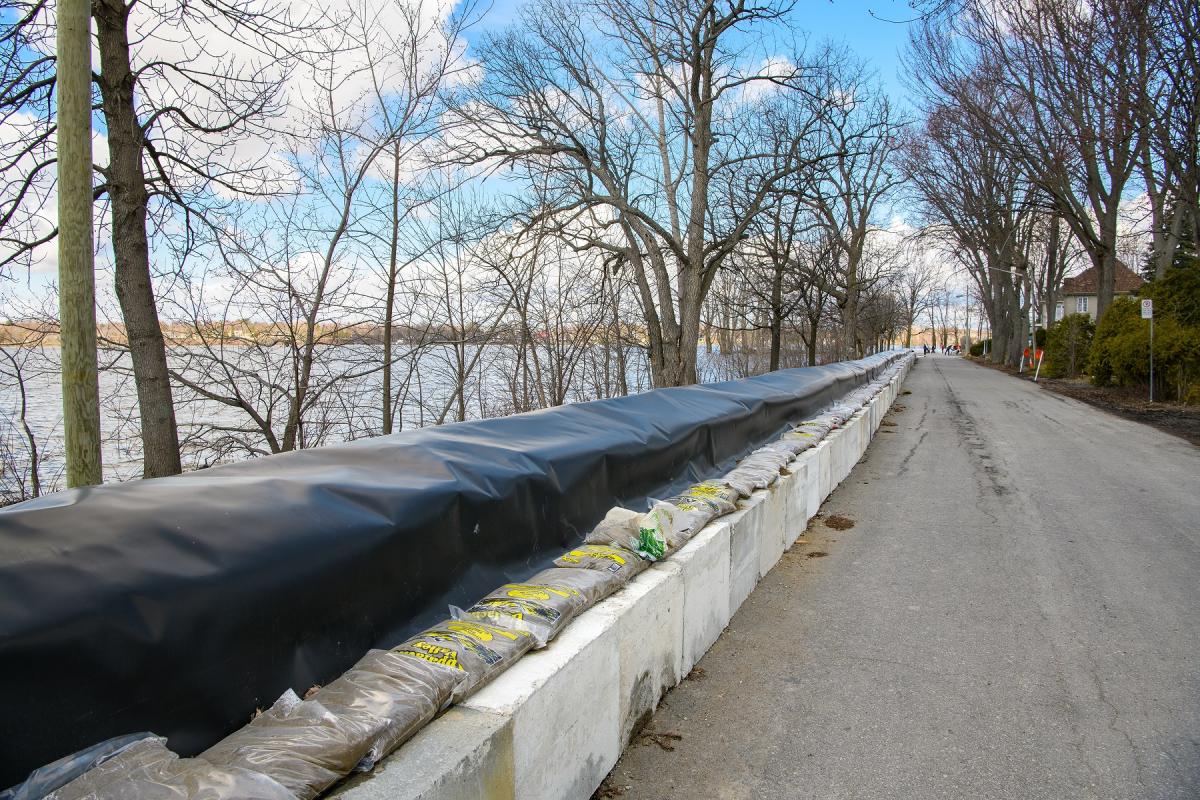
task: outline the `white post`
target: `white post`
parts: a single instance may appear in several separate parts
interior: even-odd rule
[[[1149,319],[1150,323],[1150,384],[1149,395],[1151,404],[1154,400],[1154,371],[1153,348],[1153,301],[1149,298],[1141,300],[1141,314],[1142,318]]]

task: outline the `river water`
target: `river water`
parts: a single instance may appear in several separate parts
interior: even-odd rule
[[[61,386],[57,348],[31,350],[0,349],[0,504],[28,495],[30,452],[19,416],[21,394],[14,377],[13,358],[21,362],[25,399],[25,420],[37,441],[43,492],[63,488]],[[266,440],[244,411],[180,388],[175,393],[185,469],[194,469],[271,452]],[[435,424],[445,414],[446,422],[457,418],[457,358],[452,347],[433,347],[395,368],[394,389],[399,396],[394,425],[396,430]],[[135,479],[141,475],[141,458],[135,391],[125,355],[103,355],[100,375],[102,446],[106,481]],[[382,375],[374,372],[346,381],[339,390],[324,397],[310,415],[318,421],[306,427],[307,446],[344,441],[379,434]],[[514,347],[489,344],[483,351],[467,350],[468,361],[478,357],[463,394],[464,416],[469,419],[513,413]],[[286,358],[264,365],[262,348],[257,352],[225,357],[256,377],[243,381],[257,408],[273,412],[277,431],[286,415],[285,398],[271,387],[287,383],[285,375],[266,375],[273,370],[291,370]],[[574,402],[617,394],[609,357],[606,362],[594,351],[586,355],[569,375],[565,401]],[[328,375],[378,357],[378,348],[370,345],[342,345],[344,352],[327,360],[323,372]],[[652,387],[643,350],[628,349],[626,379],[631,394]],[[735,377],[718,356],[701,350],[702,381]],[[217,393],[227,394],[229,385],[203,383]]]

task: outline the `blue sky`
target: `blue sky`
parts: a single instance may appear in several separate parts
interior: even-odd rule
[[[792,13],[798,32],[807,34],[810,44],[814,46],[827,39],[843,44],[856,54],[879,79],[888,93],[899,106],[905,105],[907,95],[900,77],[900,56],[906,45],[909,25],[888,20],[910,20],[914,13],[902,0],[799,0]],[[502,29],[516,21],[516,12],[525,0],[494,0],[484,20],[466,36],[472,43],[489,31]],[[30,276],[17,275],[21,284],[28,277],[32,288],[39,288],[54,279],[53,269],[45,266]],[[103,131],[102,121],[97,119],[97,129]]]
[[[903,101],[907,95],[900,78],[900,55],[906,45],[909,26],[903,22],[914,17],[912,9],[901,0],[798,0],[792,15],[799,30],[808,33],[812,45],[828,39],[845,45],[859,56],[877,75],[894,100]],[[472,42],[490,30],[502,29],[516,20],[516,12],[525,0],[494,0],[485,19],[467,38]]]

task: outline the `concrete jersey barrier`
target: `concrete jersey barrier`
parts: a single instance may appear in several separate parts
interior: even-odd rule
[[[788,464],[785,473],[772,487],[757,491],[733,513],[716,519],[667,560],[657,562],[622,589],[576,618],[548,648],[530,653],[486,687],[437,718],[371,772],[351,778],[328,795],[342,800],[582,800],[590,796],[615,764],[624,746],[653,712],[663,695],[682,680],[713,644],[750,592],[801,534],[822,503],[858,462],[897,395],[913,360],[904,358],[892,380],[848,421]]]

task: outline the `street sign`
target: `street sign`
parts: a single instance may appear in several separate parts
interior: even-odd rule
[[[1141,300],[1141,317],[1145,319],[1153,319],[1153,300],[1148,298]]]

